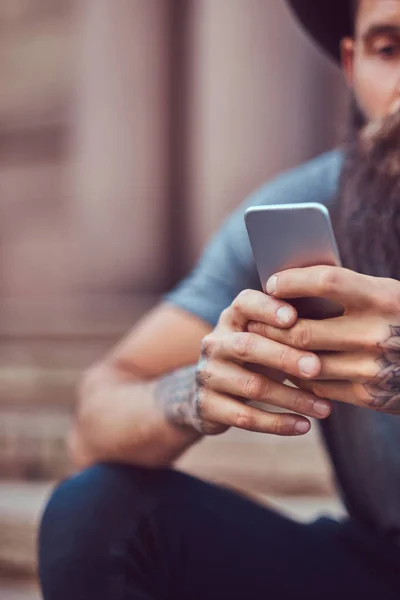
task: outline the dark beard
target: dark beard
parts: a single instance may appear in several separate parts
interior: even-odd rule
[[[364,125],[360,120],[359,112],[353,112],[354,116],[345,155],[345,160],[340,180],[338,201],[332,215],[333,225],[336,235],[343,266],[364,274],[400,279],[400,113],[391,116],[379,125],[374,124]]]

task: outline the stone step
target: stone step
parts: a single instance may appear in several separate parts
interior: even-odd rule
[[[1,600],[41,600],[42,596],[37,583],[33,581],[29,581],[9,579],[0,579],[0,596]]]
[[[315,495],[330,496],[333,492],[331,469],[314,426],[310,434],[301,438],[288,439],[232,430],[222,436],[206,439],[188,451],[178,463],[180,467],[199,476],[251,490],[259,494],[296,495]],[[72,414],[70,410],[53,409],[41,407],[30,407],[30,409],[0,409],[0,478],[38,480],[58,479],[66,476],[72,471],[66,444],[67,435],[71,422]]]
[[[1,366],[0,371],[0,407],[19,407],[28,408],[34,406],[64,407],[73,405],[75,398],[77,383],[82,370],[64,367],[54,368],[31,366]]]
[[[134,324],[157,300],[157,294],[100,295],[96,294],[70,297],[32,298],[1,298],[0,349],[0,407],[59,406],[70,406],[74,403],[76,384],[83,370],[101,358]]]
[[[16,577],[34,577],[36,572],[37,556],[37,535],[39,519],[46,501],[54,485],[47,483],[32,483],[0,482],[0,574],[12,575]]]
[[[59,407],[70,406],[75,402],[76,385],[83,370],[100,359],[115,342],[116,338],[106,336],[100,339],[77,340],[73,338],[49,339],[12,339],[0,345],[0,407],[19,406],[23,407],[36,406],[44,406]]]
[[[58,370],[62,368],[76,370],[82,369],[101,358],[110,347],[117,341],[118,337],[113,335],[97,336],[99,337],[77,337],[73,336],[53,337],[33,337],[1,338],[0,349],[0,367],[51,369]]]
[[[157,303],[160,294],[151,292],[134,292],[125,294],[82,294],[41,296],[37,295],[5,297],[1,297],[1,311],[0,336],[5,340],[24,340],[41,339],[54,340],[59,339],[90,340],[108,337],[118,338],[125,334],[135,323],[138,319]]]
[[[44,480],[61,478],[70,473],[71,469],[66,446],[66,438],[71,422],[71,410],[67,410],[33,407],[22,409],[0,409],[0,479],[11,479]]]

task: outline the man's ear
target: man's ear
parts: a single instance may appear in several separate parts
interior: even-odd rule
[[[341,40],[341,59],[342,69],[349,87],[352,88],[353,86],[354,62],[354,41],[351,37],[347,37]]]

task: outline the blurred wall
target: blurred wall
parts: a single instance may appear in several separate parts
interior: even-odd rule
[[[210,233],[226,214],[260,184],[278,172],[310,158],[334,144],[336,140],[336,129],[332,124],[337,120],[343,92],[339,73],[312,45],[295,23],[284,1],[265,0],[193,0],[190,4],[188,51],[190,55],[189,69],[189,116],[186,130],[188,154],[188,180],[187,197],[190,201],[190,259],[196,256]]]
[[[294,22],[284,2],[267,0],[106,0],[4,0],[0,5],[0,192],[0,277],[3,313],[7,331],[45,328],[61,319],[64,329],[85,306],[75,328],[93,316],[93,305],[107,298],[107,318],[119,318],[114,299],[144,299],[144,307],[191,268],[206,240],[228,212],[265,179],[336,144],[344,95],[340,73],[318,52]]]
[[[76,383],[83,369],[101,356],[158,299],[160,292],[174,283],[192,266],[207,239],[228,212],[265,179],[332,146],[336,141],[344,92],[339,74],[313,47],[293,21],[282,0],[0,0],[0,481],[1,511],[0,578],[6,564],[11,573],[35,571],[37,514],[21,512],[18,507],[31,505],[30,486],[4,487],[4,479],[55,480],[71,471],[66,445],[66,435],[74,405]],[[300,446],[263,436],[248,437],[237,432],[222,438],[222,444],[185,458],[185,466],[193,472],[260,493],[329,494],[329,473],[311,435]]]
[[[207,239],[229,211],[268,178],[336,144],[345,94],[340,76],[297,27],[282,0],[0,0],[0,481],[6,477],[48,479],[64,476],[70,467],[64,442],[74,403],[76,381],[85,367],[102,357],[108,348],[192,266]],[[306,472],[311,462],[300,460]],[[259,456],[259,437],[253,454]],[[307,456],[316,457],[314,447]]]
[[[42,0],[3,0],[0,4],[0,281],[1,297],[28,298],[33,294],[62,293],[69,287],[68,207],[69,159],[67,139],[71,125],[69,115],[73,102],[72,93],[73,71],[71,61],[74,33],[71,20],[72,4],[69,0],[48,1]]]

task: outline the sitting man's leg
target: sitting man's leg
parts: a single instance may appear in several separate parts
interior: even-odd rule
[[[45,600],[134,600],[138,599],[211,600],[255,600],[259,598],[283,599],[336,600],[341,597],[394,599],[398,597],[399,589],[395,590],[384,563],[356,551],[343,534],[344,526],[326,520],[307,526],[290,521],[238,495],[173,471],[163,470],[149,470],[113,465],[105,465],[92,468],[65,482],[54,492],[43,518],[40,539],[40,574]]]

